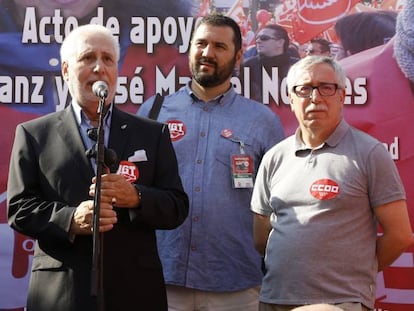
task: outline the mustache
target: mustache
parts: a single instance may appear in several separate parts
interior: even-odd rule
[[[205,58],[204,56],[199,58],[197,63],[200,65],[201,64],[205,63],[210,64],[216,66],[217,66],[217,64],[213,59],[206,57]]]
[[[314,111],[328,111],[328,107],[324,104],[319,104],[311,103],[310,105],[306,107],[305,112],[306,113],[308,113]]]

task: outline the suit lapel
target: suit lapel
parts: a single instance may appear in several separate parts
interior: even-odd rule
[[[109,148],[113,149],[117,154],[118,160],[115,166],[115,171],[117,168],[120,160],[125,160],[129,155],[125,153],[128,151],[128,143],[130,135],[130,130],[131,132],[129,121],[126,114],[122,112],[114,106],[112,112],[113,114],[111,122],[111,130],[109,138]]]
[[[75,119],[71,106],[68,106],[63,112],[60,116],[59,120],[56,124],[57,128],[57,132],[65,143],[64,147],[65,151],[60,152],[65,152],[76,160],[74,162],[77,167],[74,167],[74,170],[78,171],[80,174],[84,174],[85,178],[90,179],[90,177],[95,175],[93,168],[89,160],[85,154],[85,149],[86,149],[79,131],[78,125]]]

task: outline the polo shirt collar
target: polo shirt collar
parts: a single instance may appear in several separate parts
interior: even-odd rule
[[[317,149],[322,148],[325,144],[331,147],[334,147],[339,144],[339,143],[345,135],[348,130],[351,126],[342,118],[340,122],[334,131],[325,141],[320,147],[316,148]],[[298,151],[311,149],[303,143],[300,133],[300,128],[298,127],[295,132],[295,151],[298,152]]]

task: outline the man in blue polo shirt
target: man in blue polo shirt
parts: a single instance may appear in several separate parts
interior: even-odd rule
[[[221,15],[212,15],[203,18],[194,31],[190,48],[189,59],[192,78],[189,84],[170,96],[166,96],[157,120],[168,123],[179,164],[179,170],[185,189],[190,199],[190,215],[183,225],[174,230],[157,232],[158,244],[167,286],[169,310],[231,310],[256,311],[258,307],[258,293],[262,278],[260,254],[254,249],[252,230],[253,218],[249,209],[254,178],[263,153],[284,138],[284,132],[278,117],[265,106],[241,96],[235,92],[230,80],[234,69],[239,67],[242,57],[240,28],[232,19]],[[140,115],[148,116],[154,100],[150,98],[139,110]]]

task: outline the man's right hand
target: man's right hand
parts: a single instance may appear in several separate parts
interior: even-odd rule
[[[88,235],[92,234],[93,230],[93,200],[89,200],[87,201],[83,201],[76,209],[72,221],[70,232],[71,234],[80,235]],[[99,227],[99,232],[105,232],[111,230],[117,221],[117,216],[115,212],[111,203],[101,202],[100,208]]]

